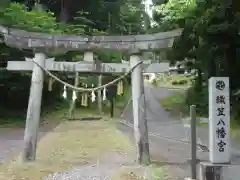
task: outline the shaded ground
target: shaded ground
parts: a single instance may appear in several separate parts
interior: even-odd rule
[[[23,133],[23,129],[10,129],[12,130],[6,129],[1,129],[0,132],[0,163],[6,162],[7,161],[11,159],[15,153],[21,151],[23,147],[22,145]]]
[[[11,160],[15,155],[23,150],[23,142],[24,132],[24,128],[0,128],[0,164],[5,162]],[[47,133],[45,132],[52,131],[50,130],[58,125],[58,122],[53,122],[50,124],[46,124],[40,127],[39,134],[39,139],[40,139]]]
[[[17,153],[22,152],[23,148],[24,131],[24,127],[20,128],[0,128],[0,164],[5,162],[13,158]],[[61,110],[54,112],[52,112],[48,114],[43,118],[44,120],[41,124],[39,130],[38,137],[39,141],[47,132],[51,132],[56,126],[58,126],[61,121],[67,118],[66,113],[69,111],[65,109],[61,109]],[[91,110],[88,111],[86,110],[83,111],[74,113],[77,118],[85,117],[89,117],[87,115],[91,114]]]

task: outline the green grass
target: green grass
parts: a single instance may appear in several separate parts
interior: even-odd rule
[[[112,179],[115,180],[162,180],[171,179],[167,176],[169,175],[165,172],[168,172],[166,168],[164,168],[161,166],[157,166],[153,164],[152,165],[146,166],[139,166],[131,168],[131,167],[123,168],[119,169],[119,171],[115,174],[114,175]]]
[[[4,117],[0,118],[0,127],[10,128],[17,127],[24,127],[25,125],[25,121],[27,110],[22,110],[21,112],[7,109],[0,108],[2,109],[0,109],[3,113],[4,111],[4,114],[0,114]],[[56,112],[61,112],[62,109],[66,109],[68,106],[68,104],[66,102],[62,101],[57,103],[56,103],[51,106],[46,108],[46,107],[42,109],[41,118],[42,116],[42,121],[44,121],[50,117],[51,119],[51,115]]]
[[[237,122],[232,120],[231,123],[231,133],[232,137],[236,139],[240,139],[240,125],[236,123]]]
[[[189,107],[185,102],[185,97],[186,97],[184,92],[179,92],[172,96],[170,96],[164,99],[160,100],[160,103],[166,111],[170,112],[171,114],[172,115],[180,119],[189,116]],[[233,120],[232,118],[231,123],[231,137],[238,139],[240,139],[240,124],[238,124],[239,120]],[[209,126],[207,125],[209,124],[205,123],[200,124],[198,123],[200,127],[204,127],[206,128]],[[199,119],[200,118],[203,116],[197,115]]]
[[[152,179],[156,180],[160,180],[171,179],[167,176],[169,175],[165,172],[169,171],[163,167],[159,166],[152,164],[154,165],[150,165],[150,167],[152,174]]]
[[[236,123],[236,121],[235,120],[231,120],[231,137],[238,140],[239,138],[240,140],[240,124]],[[208,124],[206,123],[202,124],[200,124],[200,127],[204,127],[207,128],[208,126]]]
[[[185,92],[179,92],[172,96],[170,96],[161,100],[160,99],[160,103],[166,111],[170,112],[173,116],[179,117],[181,118],[187,116],[189,111],[189,107],[186,105],[185,100]]]
[[[156,81],[155,86],[165,88],[183,89],[189,89],[187,88],[191,87],[191,77],[187,77],[182,75],[174,75],[170,76],[164,75],[165,76],[158,77],[158,79]],[[188,82],[185,84],[174,84],[174,82],[178,82],[183,80],[185,80]]]
[[[0,123],[0,128],[5,127],[5,128],[18,127],[24,127],[25,124],[23,119],[19,118],[1,118],[0,121],[1,125]]]

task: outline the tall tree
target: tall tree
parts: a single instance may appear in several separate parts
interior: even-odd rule
[[[194,99],[193,96],[199,96],[197,95],[203,91],[207,92],[203,88],[203,81],[207,81],[209,77],[216,76],[229,76],[230,78],[231,93],[240,88],[240,84],[238,80],[238,72],[240,68],[240,64],[238,59],[239,55],[237,52],[239,45],[239,35],[238,30],[240,25],[239,20],[240,18],[238,14],[240,9],[236,0],[232,0],[230,5],[230,1],[220,0],[206,0],[200,1],[190,0],[170,0],[165,4],[156,7],[155,19],[157,23],[157,27],[161,30],[169,30],[178,27],[183,28],[183,33],[174,43],[173,49],[168,54],[168,56],[172,61],[188,59],[194,60],[193,67],[198,70],[198,77],[194,88],[196,88],[195,92],[190,94],[190,99]],[[201,102],[203,98],[199,98],[197,102]],[[235,102],[236,97],[234,97],[232,102]],[[207,107],[205,101],[203,107]]]

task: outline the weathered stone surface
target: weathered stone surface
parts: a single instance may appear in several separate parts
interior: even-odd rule
[[[214,179],[219,180],[238,180],[239,178],[239,174],[240,166],[236,164],[212,164],[209,162],[201,162],[200,165],[200,180],[210,180]]]
[[[73,50],[80,50],[80,51],[89,49],[93,50],[106,49],[117,51],[128,51],[132,49],[139,49],[142,51],[152,51],[172,47],[173,40],[181,34],[182,30],[178,29],[171,31],[152,34],[140,35],[114,36],[73,36],[51,35],[42,33],[28,32],[23,30],[11,29],[0,26],[0,33],[4,36],[4,40],[7,45],[11,47],[26,49],[62,49],[70,51]]]

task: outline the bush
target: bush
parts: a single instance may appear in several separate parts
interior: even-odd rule
[[[189,107],[187,105],[185,101],[186,96],[185,92],[179,92],[177,93],[176,93],[172,96],[170,96],[166,98],[160,100],[160,104],[162,105],[165,110],[169,111],[172,115],[177,116],[188,115],[189,111]]]
[[[153,79],[151,83],[153,86],[157,86],[157,80],[155,79]]]
[[[179,85],[184,85],[188,83],[189,82],[185,79],[181,80],[178,81]]]
[[[197,90],[197,88],[193,87],[192,87],[186,92],[176,93],[175,95],[167,97],[167,98],[161,100],[160,102],[161,104],[164,108],[165,109],[169,111],[174,115],[189,115],[189,109],[190,105],[196,105],[196,112],[198,116],[204,116],[208,115],[208,91],[207,87],[206,87],[201,90]]]
[[[172,81],[172,85],[178,85],[178,81]]]
[[[189,82],[185,79],[180,80],[176,81],[177,80],[173,81],[172,80],[172,85],[184,85],[188,83]]]
[[[186,103],[188,106],[192,105],[196,105],[197,114],[200,115],[207,115],[208,113],[208,89],[209,88],[205,87],[201,90],[194,88],[196,87],[192,87],[188,89],[186,96]]]

